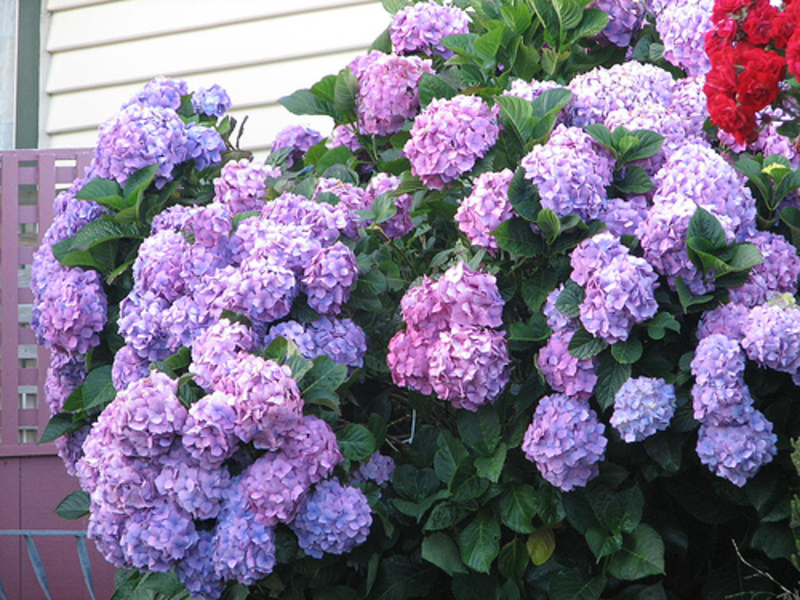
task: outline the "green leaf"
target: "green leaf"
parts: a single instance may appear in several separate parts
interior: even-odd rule
[[[443,37],[441,40],[442,45],[459,55],[471,58],[478,58],[476,47],[476,43],[480,36],[477,34],[470,33],[466,34],[457,34]]]
[[[553,0],[553,5],[560,21],[562,30],[574,29],[581,23],[583,8],[582,4],[577,0]]]
[[[549,338],[552,333],[551,329],[547,324],[547,318],[541,313],[537,312],[532,315],[529,323],[510,323],[508,340],[509,339],[511,350],[523,350],[528,348],[532,345],[545,340]]]
[[[588,37],[592,37],[600,33],[607,25],[609,21],[609,15],[605,12],[599,9],[593,8],[584,9],[581,21],[570,37],[570,43],[574,42],[580,39]]]
[[[533,109],[531,103],[522,98],[511,96],[497,96],[496,102],[500,108],[500,117],[504,127],[507,130],[511,129],[517,138],[516,143],[525,149],[532,137],[534,124]]]
[[[753,534],[750,546],[755,550],[759,550],[772,560],[784,559],[788,560],[797,550],[792,532],[785,523],[760,523]]]
[[[336,363],[327,356],[321,356],[314,360],[314,365],[303,378],[300,383],[301,394],[306,403],[324,404],[338,411],[338,397],[335,390],[347,379],[347,367]]]
[[[418,90],[421,107],[427,106],[431,100],[438,98],[450,99],[457,95],[458,90],[438,76],[425,72],[423,72],[418,84]]]
[[[480,36],[475,42],[474,49],[478,57],[485,63],[495,60],[502,40],[505,27],[499,26]]]
[[[543,240],[532,231],[530,224],[523,220],[518,218],[513,218],[502,223],[492,233],[495,237],[500,248],[520,257],[532,258],[540,255],[544,252]]]
[[[636,138],[637,142],[628,150],[623,151],[620,145],[620,155],[619,160],[621,164],[652,157],[660,151],[664,141],[664,137],[653,131],[642,129],[630,131],[630,136]]]
[[[52,246],[54,256],[59,260],[67,254],[76,251],[86,251],[107,241],[129,238],[143,238],[144,234],[138,226],[133,224],[121,224],[115,221],[103,218],[88,223],[73,236],[57,243]]]
[[[460,557],[458,548],[450,536],[444,533],[439,532],[423,538],[421,553],[422,558],[440,568],[451,577],[458,573],[467,573],[469,572]]]
[[[525,484],[513,483],[501,500],[499,506],[499,511],[502,522],[512,530],[518,533],[527,534],[533,533],[537,528],[533,525],[533,519],[537,516],[536,491],[533,487]]]
[[[598,560],[616,553],[622,548],[623,542],[623,538],[622,533],[609,533],[603,530],[593,528],[586,531],[585,536],[587,544],[597,559]]]
[[[462,443],[457,439],[448,431],[441,431],[437,441],[438,449],[434,457],[434,468],[440,481],[449,485],[452,480],[455,473],[461,464],[469,458],[469,453]]]
[[[713,299],[713,295],[707,295],[695,296],[689,289],[681,277],[677,277],[675,281],[675,287],[679,297],[679,301],[685,313],[689,313],[689,310],[692,306],[703,305],[709,302]]]
[[[574,95],[566,88],[555,88],[546,91],[539,95],[531,104],[534,116],[541,118],[557,115],[560,111],[568,105]]]
[[[767,177],[762,171],[762,166],[761,162],[748,158],[743,158],[736,161],[733,166],[737,170],[748,178],[750,184],[755,187],[756,195],[766,202],[771,201],[772,191],[772,187]]]
[[[67,413],[57,413],[51,417],[38,443],[42,444],[50,442],[66,434],[76,430],[85,425],[82,421],[75,422],[72,415]]]
[[[559,312],[564,316],[568,318],[577,318],[580,313],[580,306],[585,298],[585,290],[571,279],[568,279],[565,283],[563,288],[559,294],[557,299],[555,305]]]
[[[467,446],[480,455],[486,457],[491,457],[500,441],[501,433],[500,421],[496,409],[490,405],[486,405],[475,412],[467,411],[460,411],[458,417],[458,431],[461,438]]]
[[[605,356],[601,361],[597,369],[597,375],[598,379],[595,388],[594,393],[600,407],[605,410],[613,405],[616,393],[625,381],[631,377],[632,370],[630,364],[621,364],[611,356]]]
[[[452,503],[446,502],[435,505],[423,527],[423,531],[435,531],[450,528],[464,517],[466,513],[466,509],[462,506],[456,505]]]
[[[452,501],[458,503],[466,503],[476,499],[483,495],[488,489],[490,484],[488,480],[479,476],[471,460],[468,460],[461,463],[454,473],[450,482],[449,488],[452,494]]]
[[[625,341],[621,341],[614,343],[611,347],[611,351],[614,358],[619,362],[625,364],[632,364],[637,362],[643,355],[643,346],[637,337],[630,337]]]
[[[486,513],[479,513],[471,523],[460,533],[458,542],[463,562],[469,567],[476,571],[483,573],[489,573],[492,564],[499,552],[499,542],[501,533],[499,523]]]
[[[558,277],[556,271],[550,268],[545,268],[536,271],[529,277],[522,282],[521,290],[523,299],[531,312],[536,315],[546,300],[548,295],[554,290],[558,283]]]
[[[303,89],[297,91],[290,95],[282,97],[277,101],[292,113],[298,115],[322,115],[331,116],[334,111],[333,102],[322,100],[307,89]]]
[[[143,168],[131,174],[126,181],[123,191],[123,195],[127,206],[132,206],[138,204],[141,200],[145,191],[153,181],[160,165],[154,164]]]
[[[610,574],[619,579],[629,581],[637,580],[652,575],[664,574],[665,561],[664,554],[664,543],[660,536],[653,528],[646,524],[640,524],[633,533],[625,536],[623,546],[619,552],[612,556],[608,565],[608,570]]]
[[[372,600],[407,600],[411,598],[424,597],[437,579],[435,567],[426,567],[427,563],[418,564],[406,557],[400,556],[392,556],[384,560],[381,560],[377,579],[374,587],[367,599]]]
[[[439,487],[440,483],[438,477],[432,468],[418,469],[412,465],[406,464],[396,468],[393,474],[392,480],[392,484],[396,492],[403,497],[414,502],[420,502],[428,498],[434,494]]]
[[[337,440],[339,448],[344,458],[356,461],[361,461],[369,459],[376,450],[376,445],[374,436],[365,426],[358,424],[349,424],[337,433]]]
[[[538,212],[536,223],[541,232],[545,237],[547,243],[552,244],[561,233],[561,223],[555,212],[550,209],[544,208]]]
[[[687,231],[687,240],[694,237],[699,237],[709,242],[711,248],[716,249],[727,246],[727,242],[725,232],[718,220],[709,212],[699,206],[691,219]]]
[[[681,327],[679,321],[671,314],[663,311],[658,313],[652,318],[645,322],[645,326],[647,327],[649,336],[655,340],[660,340],[664,338],[667,329],[668,329],[680,334]]]
[[[513,540],[501,548],[498,559],[498,568],[503,576],[514,581],[521,582],[527,568],[531,561],[526,545],[515,536]]]
[[[607,149],[616,154],[616,146],[613,139],[612,134],[608,127],[601,123],[587,125],[584,129],[584,131],[597,142]]]
[[[92,370],[88,374],[82,387],[83,403],[84,410],[89,410],[96,407],[101,407],[110,403],[116,397],[116,390],[113,384],[111,373],[112,369],[111,365],[107,365]]]
[[[90,200],[102,203],[103,200],[115,197],[119,199],[122,194],[122,189],[116,181],[99,178],[95,178],[85,184],[77,193],[75,197],[81,200]]]
[[[540,566],[547,562],[555,551],[556,545],[555,535],[551,527],[544,527],[538,529],[528,537],[526,544],[526,548],[531,561],[535,566]]]
[[[800,248],[800,211],[795,207],[788,207],[780,211],[779,216],[780,220],[785,224],[786,224],[790,231],[792,243],[796,248]]]
[[[358,78],[351,72],[349,68],[345,68],[337,76],[334,89],[334,104],[337,114],[339,122],[347,122],[355,120],[356,112],[356,96],[358,92]]]
[[[491,457],[480,457],[475,459],[475,467],[478,476],[486,479],[493,483],[498,483],[507,457],[507,446],[502,442]]]
[[[80,518],[89,514],[90,508],[90,495],[86,492],[82,490],[77,490],[66,496],[58,505],[55,510],[56,514],[63,519],[72,520]]]
[[[505,21],[516,35],[521,35],[530,27],[532,20],[532,13],[524,6],[511,6],[505,5],[500,8],[501,13]]]
[[[516,171],[509,185],[508,195],[510,203],[520,217],[531,222],[535,222],[541,207],[538,189],[531,181],[525,178],[525,172],[524,168],[520,167]]]
[[[569,343],[568,348],[570,355],[581,360],[589,359],[599,354],[608,347],[608,343],[601,339],[593,336],[581,326],[573,335]]]
[[[548,590],[549,594],[549,600],[599,600],[606,586],[606,580],[604,576],[600,575],[590,578],[580,570],[576,569],[565,569],[556,573],[551,579]]]
[[[615,187],[621,192],[627,194],[644,194],[655,188],[655,186],[646,171],[641,167],[637,165],[627,165],[625,177],[620,181],[615,183]]]

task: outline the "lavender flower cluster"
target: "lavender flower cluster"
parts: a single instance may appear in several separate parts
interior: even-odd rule
[[[434,392],[443,400],[448,400],[456,407],[476,411],[480,405],[494,402],[501,394],[509,380],[510,359],[504,332],[494,329],[502,325],[502,301],[494,276],[471,269],[462,262],[448,269],[436,283],[425,276],[420,285],[409,290],[403,298],[401,304],[406,330],[398,332],[389,343],[388,364],[395,384],[429,394]]]
[[[413,4],[397,12],[389,29],[390,38],[394,49],[400,55],[419,53],[430,56],[435,54],[446,59],[452,57],[454,53],[442,45],[442,39],[450,35],[463,34],[469,33],[470,17],[462,9],[452,6],[443,6],[431,0]]]

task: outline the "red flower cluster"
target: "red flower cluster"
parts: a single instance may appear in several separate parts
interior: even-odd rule
[[[705,45],[712,67],[706,78],[705,91],[712,122],[735,137],[737,142],[746,144],[756,133],[756,113],[771,104],[777,97],[780,83],[784,78],[787,69],[796,76],[800,73],[800,28],[794,28],[800,16],[800,0],[787,0],[784,10],[779,10],[767,0],[716,0],[712,15],[713,28],[706,34]]]

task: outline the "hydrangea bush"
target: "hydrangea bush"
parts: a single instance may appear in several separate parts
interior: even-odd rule
[[[89,514],[89,535],[119,571],[116,598],[357,598],[403,600],[410,598],[608,599],[752,597],[777,592],[797,579],[792,494],[799,482],[789,452],[800,431],[800,308],[797,304],[800,234],[794,92],[794,29],[796,5],[753,0],[684,1],[460,0],[452,2],[383,0],[393,22],[369,50],[337,73],[280,100],[291,113],[332,117],[329,135],[292,124],[277,136],[265,161],[234,146],[228,94],[216,84],[193,92],[180,80],[157,77],[102,126],[89,171],[56,199],[54,224],[44,235],[33,266],[34,330],[52,357],[45,390],[53,417],[42,439],[56,441],[67,468],[82,485],[59,506],[63,515]]]

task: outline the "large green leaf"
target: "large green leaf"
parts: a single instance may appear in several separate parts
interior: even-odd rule
[[[453,86],[439,77],[430,73],[424,72],[421,77],[418,83],[418,90],[421,107],[427,106],[432,99],[441,98],[449,99],[455,96],[459,92]]]
[[[537,505],[536,490],[531,486],[525,484],[513,483],[501,499],[499,506],[499,511],[502,523],[514,531],[525,534],[533,533],[536,529],[532,521],[537,515]]]
[[[556,548],[556,542],[555,535],[552,528],[548,527],[541,527],[529,536],[526,542],[526,548],[532,563],[537,566],[541,566],[550,559]]]
[[[456,471],[463,462],[469,458],[469,453],[462,443],[448,431],[440,431],[437,443],[438,449],[434,457],[434,468],[439,479],[444,483],[449,485]]]
[[[491,456],[500,441],[501,433],[500,421],[496,410],[492,405],[481,407],[477,412],[461,411],[458,417],[458,427],[459,435],[466,445],[480,455],[487,457]]]
[[[285,96],[279,99],[279,103],[292,113],[298,115],[322,115],[333,116],[334,110],[333,102],[324,100],[315,95],[308,89],[301,89],[288,96]]]
[[[467,573],[469,572],[461,559],[458,548],[450,536],[445,533],[438,532],[424,538],[422,544],[421,555],[423,559],[435,565],[441,569],[451,577],[458,573]]]
[[[43,444],[53,441],[66,434],[79,429],[86,424],[82,421],[75,421],[72,414],[64,413],[57,413],[51,417],[38,443]]]
[[[57,243],[52,246],[54,256],[60,260],[68,253],[76,251],[86,251],[105,242],[127,238],[141,238],[145,237],[143,230],[135,224],[122,224],[107,218],[103,218],[88,223],[73,236]]]
[[[513,218],[499,225],[492,233],[495,237],[500,248],[520,257],[534,257],[538,256],[544,252],[544,246],[543,239],[533,232],[530,224],[523,220],[518,218]]]
[[[56,514],[61,518],[69,520],[77,519],[85,516],[89,514],[90,506],[90,497],[88,493],[82,490],[76,490],[65,497],[58,505],[55,510]]]
[[[516,536],[501,549],[498,559],[498,567],[502,575],[507,578],[517,581],[521,581],[531,561],[525,544]]]
[[[499,553],[500,525],[494,518],[487,513],[479,513],[476,517],[459,535],[459,546],[463,562],[468,566],[476,571],[483,573],[489,573],[494,560]]]
[[[109,364],[92,370],[88,374],[83,386],[83,406],[84,410],[89,410],[96,407],[102,407],[110,403],[116,397],[116,390],[113,384],[111,373],[112,368]]]
[[[549,600],[599,600],[606,585],[606,580],[604,576],[600,575],[593,577],[589,577],[581,571],[576,569],[565,569],[555,574],[550,581],[549,592]]]
[[[581,360],[589,359],[599,354],[608,347],[608,343],[601,339],[593,336],[581,327],[573,334],[568,347],[570,355]]]
[[[613,405],[615,396],[621,385],[631,377],[632,369],[630,364],[624,364],[619,362],[611,356],[604,354],[597,369],[598,379],[594,389],[596,399],[603,410],[607,409]]]
[[[509,201],[519,216],[528,221],[535,222],[541,207],[538,189],[530,180],[526,179],[524,168],[520,167],[516,171],[509,185]]]
[[[360,461],[367,460],[376,450],[375,438],[367,428],[359,424],[349,424],[337,433],[337,440],[339,448],[344,458],[351,460]]]
[[[436,569],[428,563],[416,563],[409,558],[401,556],[393,556],[381,561],[376,582],[367,600],[405,600],[423,597],[430,591],[432,585],[436,580]]]
[[[634,532],[625,536],[623,546],[616,554],[612,556],[608,565],[609,573],[620,580],[634,581],[652,575],[665,574],[664,543],[660,535],[649,525],[643,523],[638,526]]]
[[[562,315],[568,318],[577,318],[580,313],[580,306],[585,298],[585,293],[584,289],[572,280],[568,279],[565,283],[563,288],[559,294],[556,300],[555,306]]]
[[[338,396],[335,390],[347,379],[347,367],[336,363],[327,356],[321,356],[314,360],[314,365],[306,374],[300,382],[300,388],[302,396],[307,403],[317,403],[332,407],[338,410]]]
[[[132,206],[140,203],[145,191],[153,181],[159,169],[160,164],[154,164],[145,167],[131,174],[126,181],[123,191],[126,206]]]

